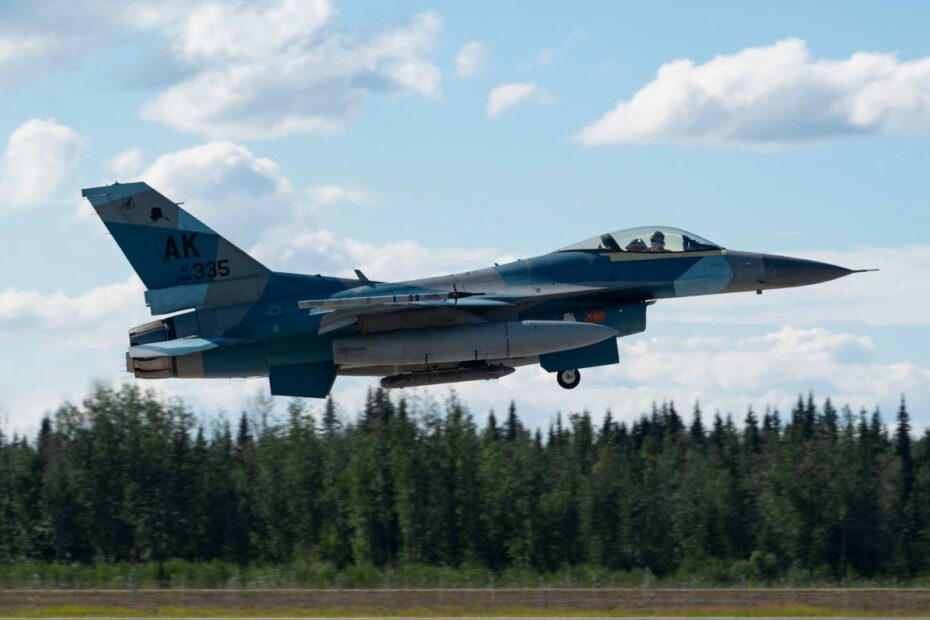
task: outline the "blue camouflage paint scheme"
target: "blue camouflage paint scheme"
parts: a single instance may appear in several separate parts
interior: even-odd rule
[[[676,296],[706,295],[716,293],[725,289],[733,279],[733,272],[728,261],[722,256],[710,256],[701,258],[674,280],[674,289]]]
[[[145,183],[137,182],[82,190],[147,288],[144,297],[154,315],[177,314],[131,330],[127,369],[140,378],[269,376],[272,394],[314,397],[326,397],[337,374],[376,375],[394,374],[410,378],[410,385],[430,384],[431,376],[501,377],[498,367],[538,363],[551,372],[618,363],[616,338],[645,331],[647,306],[665,298],[771,289],[822,282],[853,273],[845,268],[800,259],[726,250],[688,232],[668,227],[653,227],[608,233],[555,252],[469,272],[402,282],[374,282],[357,271],[358,279],[273,272]],[[395,365],[375,366],[358,363],[334,364],[334,343],[342,339],[383,333],[430,334],[438,347],[454,345],[474,349],[474,356],[451,364],[431,364],[429,359],[408,359],[399,351]],[[511,349],[511,343],[461,343],[456,334],[485,333],[461,328],[473,324],[542,321],[551,343],[566,335],[564,350],[503,358],[481,357],[484,349]],[[594,332],[558,329],[565,322],[593,323],[607,328],[614,337],[579,347],[581,335]],[[513,342],[514,351],[527,351],[527,342]],[[653,247],[644,248],[648,234]],[[439,327],[443,330],[405,331]]]

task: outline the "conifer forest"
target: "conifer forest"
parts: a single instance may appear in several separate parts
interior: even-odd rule
[[[437,574],[449,585],[532,584],[573,578],[585,584],[699,581],[703,583],[917,583],[930,576],[930,433],[913,433],[905,401],[885,420],[879,411],[853,410],[825,399],[802,397],[790,411],[745,411],[738,415],[703,413],[697,405],[658,404],[631,422],[585,412],[556,414],[546,428],[528,428],[513,405],[501,412],[472,412],[453,395],[437,406],[372,389],[362,410],[348,413],[331,400],[311,405],[295,400],[276,410],[269,398],[259,398],[241,415],[196,416],[182,403],[126,386],[118,389],[96,387],[80,405],[64,404],[46,417],[33,435],[0,434],[0,585],[59,584],[112,585],[129,574],[142,583],[218,586],[269,581],[278,585],[434,584]]]

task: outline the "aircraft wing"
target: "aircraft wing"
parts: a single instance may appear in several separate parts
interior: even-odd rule
[[[534,285],[509,287],[506,292],[492,292],[436,291],[383,295],[358,296],[301,300],[297,306],[302,309],[329,311],[351,311],[372,308],[385,308],[409,306],[431,307],[452,306],[475,308],[507,306],[526,301],[534,301],[560,297],[588,294],[605,290],[601,287],[568,284]]]
[[[310,309],[312,314],[323,314],[318,333],[322,334],[355,324],[362,316],[381,313],[407,311],[426,308],[453,307],[463,310],[477,310],[516,305],[521,303],[542,301],[561,297],[578,296],[603,291],[605,288],[565,284],[550,284],[552,285],[507,287],[507,293],[481,293],[458,291],[434,291],[388,295],[375,295],[301,300],[298,304],[299,309]]]

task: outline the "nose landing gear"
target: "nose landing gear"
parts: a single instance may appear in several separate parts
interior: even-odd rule
[[[565,389],[574,389],[580,382],[580,373],[578,369],[571,370],[567,370],[557,373],[557,381],[560,386]]]

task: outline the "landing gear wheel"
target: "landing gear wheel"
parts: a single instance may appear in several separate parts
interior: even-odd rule
[[[560,386],[565,389],[574,389],[580,382],[580,373],[578,369],[568,370],[557,373],[557,381]]]

